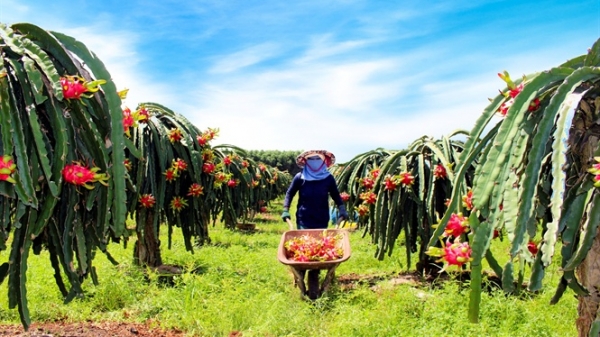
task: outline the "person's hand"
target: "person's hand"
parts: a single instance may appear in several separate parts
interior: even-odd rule
[[[281,217],[284,222],[288,219],[291,219],[291,216],[288,209],[284,208],[283,213],[282,211]]]
[[[345,220],[349,220],[349,216],[346,210],[345,205],[340,205],[339,207],[338,205],[339,213],[339,218],[343,218]]]

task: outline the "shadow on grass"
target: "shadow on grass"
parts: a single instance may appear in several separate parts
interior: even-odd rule
[[[176,287],[178,284],[177,279],[184,274],[191,274],[200,275],[205,274],[209,269],[203,265],[198,265],[184,266],[172,264],[164,264],[157,267],[149,267],[145,268],[139,267],[139,269],[143,274],[143,278],[145,281],[150,283],[155,282],[161,287]]]
[[[469,271],[463,271],[423,274],[416,271],[411,272],[376,274],[358,274],[354,273],[339,275],[334,278],[330,292],[332,297],[337,297],[340,293],[349,292],[359,288],[367,287],[371,290],[377,292],[383,289],[403,285],[409,285],[418,288],[441,289],[449,283],[457,284],[462,288],[467,289],[470,287],[471,275]],[[527,290],[527,284],[522,284],[519,288],[515,282],[512,287],[516,290],[508,292],[503,291],[501,278],[490,272],[484,272],[482,276],[482,291],[492,294],[503,294],[506,296],[516,296],[520,299],[530,299],[540,293]]]
[[[260,227],[257,227],[253,229],[239,229],[237,228],[232,231],[245,235],[266,234],[272,234],[281,235],[285,230],[281,229],[283,228],[273,226],[265,225],[260,225]]]
[[[277,224],[282,222],[281,218],[280,217],[270,216],[257,217],[253,220],[257,223],[264,224]]]

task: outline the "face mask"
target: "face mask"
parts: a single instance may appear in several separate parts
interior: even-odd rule
[[[319,171],[325,166],[325,162],[319,157],[308,157],[306,161],[306,165],[311,171],[315,172]]]

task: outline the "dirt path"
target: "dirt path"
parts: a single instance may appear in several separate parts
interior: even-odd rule
[[[176,330],[165,331],[148,325],[135,323],[109,322],[94,322],[72,323],[55,322],[51,323],[33,323],[26,333],[21,325],[0,325],[0,336],[39,337],[125,337],[129,336],[134,337],[183,337],[184,333],[180,331]]]

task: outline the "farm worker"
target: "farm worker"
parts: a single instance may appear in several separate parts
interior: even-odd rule
[[[283,206],[284,208],[281,218],[285,221],[291,218],[289,211],[289,207],[297,192],[299,196],[296,213],[296,220],[298,229],[324,229],[328,227],[328,223],[330,219],[328,198],[331,197],[338,209],[340,218],[348,219],[348,215],[340,195],[335,179],[327,169],[335,163],[335,156],[330,152],[323,150],[310,150],[304,152],[297,157],[296,162],[298,166],[302,168],[302,171],[295,175],[286,193]]]
[[[340,218],[348,219],[348,215],[340,195],[335,179],[327,169],[335,163],[335,156],[330,152],[323,150],[310,150],[304,152],[297,157],[296,163],[303,170],[295,175],[286,193],[283,206],[285,207],[281,216],[284,221],[291,218],[289,211],[289,207],[297,192],[299,196],[296,213],[296,220],[298,229],[324,229],[328,227],[329,217],[329,204],[328,200],[330,195],[334,202],[338,207]],[[312,269],[308,271],[308,280],[309,284],[318,284],[320,269]],[[316,299],[320,292],[317,286],[309,286],[308,296],[312,299]],[[307,270],[301,271],[303,279]]]

